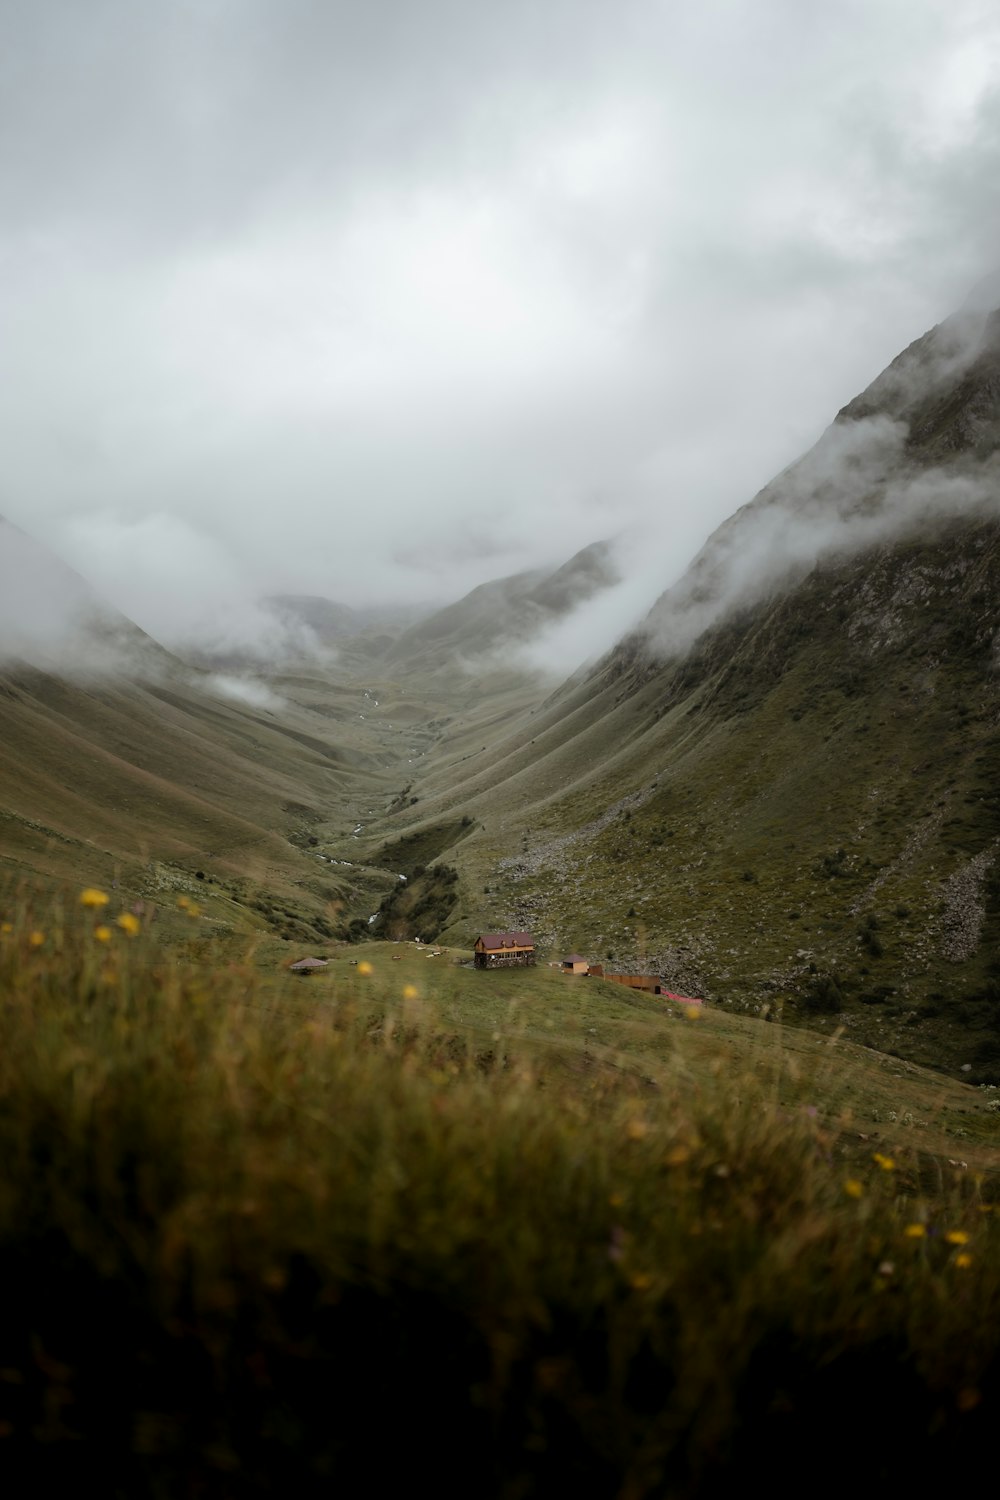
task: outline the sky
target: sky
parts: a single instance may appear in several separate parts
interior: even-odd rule
[[[344,603],[449,601],[488,577],[559,563],[598,538],[616,538],[629,581],[599,629],[620,634],[682,571],[710,532],[804,449],[904,346],[951,312],[1000,259],[1000,12],[991,0],[615,0],[171,0],[0,0],[0,512],[80,570],[108,599],[165,642],[248,636],[267,630],[256,601],[271,593],[323,594]]]

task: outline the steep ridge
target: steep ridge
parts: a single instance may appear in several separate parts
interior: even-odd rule
[[[597,542],[582,549],[557,570],[534,569],[481,584],[455,602],[439,610],[400,635],[385,652],[385,662],[392,670],[453,671],[464,668],[494,669],[506,665],[511,653],[576,607],[619,581],[608,542]]]
[[[645,624],[589,674],[567,684],[507,734],[439,760],[421,785],[425,817],[461,811],[480,825],[457,853],[464,893],[451,928],[456,937],[495,923],[533,926],[542,939],[634,967],[654,968],[722,1003],[797,1016],[984,1081],[1000,1081],[1000,780],[1000,695],[995,642],[1000,591],[1000,313],[971,306],[917,341],[839,416],[817,445],[715,533],[681,582],[658,601]]]
[[[45,546],[0,515],[0,654],[4,658],[54,671],[154,671],[168,669],[173,659],[160,645],[94,590],[88,581]]]

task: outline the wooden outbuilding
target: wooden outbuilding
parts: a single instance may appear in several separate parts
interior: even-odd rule
[[[603,972],[600,976],[609,982],[619,984],[638,991],[666,997],[671,994],[667,988],[667,981],[658,976]],[[590,973],[594,973],[595,969],[591,968]]]
[[[515,966],[533,966],[535,962],[535,944],[531,934],[522,930],[480,934],[474,945],[474,966],[479,969]]]
[[[562,960],[561,968],[563,973],[578,975],[587,975],[590,971],[589,961],[578,954],[571,954]]]

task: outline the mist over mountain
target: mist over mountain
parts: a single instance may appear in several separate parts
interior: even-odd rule
[[[80,674],[118,673],[123,675],[162,672],[170,665],[170,655],[123,613],[112,606],[79,574],[53,552],[0,515],[0,665],[11,662],[27,663],[53,671]]]
[[[478,670],[491,666],[518,667],[547,665],[550,671],[558,670],[545,643],[548,633],[562,625],[574,637],[581,618],[600,597],[622,581],[611,542],[599,541],[580,550],[553,573],[538,567],[479,585],[453,604],[445,606],[402,633],[386,652],[386,665]],[[568,664],[577,667],[586,652],[578,647]],[[525,535],[525,554],[531,555],[531,534]]]
[[[1000,1078],[1000,878],[998,603],[1000,596],[1000,317],[979,300],[910,346],[840,414],[821,440],[711,536],[686,574],[660,598],[644,622],[588,672],[579,673],[510,727],[509,735],[477,745],[472,731],[420,781],[422,825],[463,812],[480,826],[451,852],[470,894],[453,930],[471,931],[485,903],[493,926],[531,927],[546,941],[651,973],[722,1003],[826,1024],[833,1014],[860,1039],[982,1079]]]
[[[295,594],[283,594],[268,597],[262,602],[281,619],[302,624],[308,628],[322,645],[331,645],[354,638],[367,632],[397,634],[431,612],[433,605],[405,605],[379,604],[353,608],[323,596]]]
[[[0,794],[0,1470],[44,1493],[237,1500],[424,1491],[436,1500],[721,1500],[737,1488],[780,1500],[938,1495],[994,1466],[1000,1389],[1000,991],[1000,6],[981,0],[508,0],[504,5],[451,0],[45,0],[0,5]],[[483,970],[477,937],[520,935]]]
[[[402,874],[413,875],[412,920],[465,944],[482,928],[527,927],[556,952],[563,946],[667,977],[673,987],[724,1004],[824,1025],[836,1014],[858,1039],[986,1080],[1000,1076],[1000,973],[992,956],[1000,937],[1000,678],[996,667],[1000,591],[1000,314],[982,288],[957,314],[912,343],[838,415],[823,437],[710,536],[686,573],[641,617],[639,575],[619,542],[588,545],[555,571],[538,566],[483,584],[411,624],[403,611],[362,613],[320,596],[275,596],[263,603],[265,655],[204,653],[210,671],[173,665],[171,683],[118,681],[81,693],[69,665],[8,671],[5,796],[22,863],[57,871],[71,849],[99,868],[96,827],[108,857],[135,861],[140,890],[196,863],[227,892],[218,920],[253,923],[268,904],[269,863],[286,894],[281,922],[297,932],[368,933]],[[22,577],[48,578],[65,608],[53,614],[52,640],[96,598],[24,539],[7,549]],[[606,632],[623,610],[631,627],[595,663],[579,666],[587,621]],[[242,844],[262,850],[249,881],[239,876]],[[552,688],[560,630],[571,675]],[[439,858],[453,871],[445,882],[417,873]],[[67,797],[75,756],[88,797]],[[157,739],[157,716],[169,701],[169,735]]]
[[[861,394],[844,407],[816,445],[713,533],[681,581],[658,600],[641,629],[658,657],[682,656],[700,635],[732,611],[795,585],[821,560],[849,557],[957,518],[996,515],[1000,502],[1000,418],[996,402],[1000,377],[1000,313],[991,298],[1000,296],[996,279],[983,283],[960,311],[910,345]]]

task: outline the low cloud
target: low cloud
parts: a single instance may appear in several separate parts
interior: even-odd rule
[[[275,714],[287,709],[287,702],[266,683],[254,677],[223,674],[213,674],[204,681],[203,686],[207,691],[245,706]]]
[[[908,340],[940,317],[994,260],[999,236],[1000,20],[981,0],[910,0],[903,26],[898,3],[833,0],[818,18],[794,0],[663,5],[662,0],[512,0],[501,8],[439,0],[349,6],[298,0],[159,6],[123,0],[2,6],[0,176],[4,186],[0,298],[4,510],[93,580],[99,593],[165,643],[268,651],[275,634],[257,599],[300,591],[350,604],[455,599],[480,582],[529,566],[556,567],[586,539],[630,527],[656,548],[663,588],[727,514],[813,439],[823,423]],[[577,616],[582,652],[624,623],[647,586],[638,570],[635,587]],[[552,662],[576,652],[568,624],[548,641]]]
[[[702,635],[733,612],[792,587],[823,561],[848,558],[942,522],[981,515],[1000,516],[1000,455],[978,465],[917,469],[905,459],[908,424],[882,415],[836,423],[814,449],[715,532],[680,582],[659,599],[640,629],[660,659],[681,658]]]

